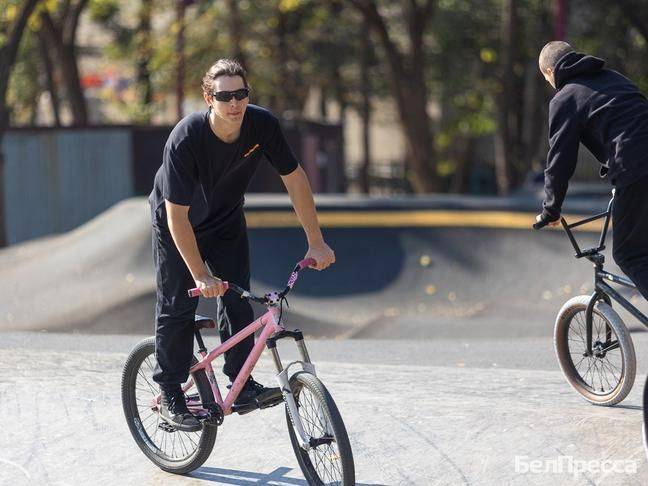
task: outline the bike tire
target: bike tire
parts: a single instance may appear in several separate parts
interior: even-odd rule
[[[302,410],[307,406],[299,401],[310,400],[309,404],[315,404],[320,407],[321,413],[318,420],[325,419],[328,426],[327,430],[332,433],[337,451],[336,455],[332,443],[324,446],[328,452],[333,452],[329,456],[339,464],[332,465],[332,471],[322,470],[325,461],[316,461],[317,466],[313,464],[312,455],[320,454],[317,450],[322,444],[309,452],[301,448],[296,432],[292,423],[288,407],[286,407],[286,416],[291,444],[301,469],[309,485],[321,485],[334,484],[344,486],[351,486],[355,484],[355,471],[352,451],[345,426],[337,407],[329,392],[318,378],[310,373],[302,371],[294,374],[290,379],[290,386],[298,406],[302,423],[307,432],[313,432],[309,428],[308,421],[302,417]],[[306,398],[307,393],[310,398]]]
[[[642,435],[644,451],[648,459],[648,377],[644,385],[643,396],[643,408],[642,415],[643,413]]]
[[[178,431],[172,432],[161,431],[162,434],[185,434],[186,444],[182,443],[186,453],[185,457],[171,457],[159,448],[156,443],[159,419],[154,427],[155,431],[153,439],[148,433],[143,423],[149,420],[140,418],[140,411],[142,398],[138,409],[136,386],[138,374],[143,373],[141,369],[147,359],[147,366],[152,373],[150,357],[155,355],[155,337],[145,339],[136,345],[129,355],[123,369],[121,385],[122,403],[127,424],[135,441],[146,457],[161,469],[167,472],[177,474],[186,474],[200,467],[210,455],[213,449],[217,433],[217,426],[203,423],[201,431],[192,434],[199,434],[199,438],[194,441],[188,433]],[[207,377],[203,370],[193,375],[196,387],[203,403],[213,402],[213,398]],[[151,398],[154,389],[157,385],[149,383]],[[178,435],[178,443],[183,442],[183,438]],[[194,356],[191,362],[195,364],[197,360]],[[175,448],[175,436],[172,440]],[[196,447],[192,452],[188,449]]]
[[[591,299],[589,295],[581,295],[571,299],[564,304],[557,316],[554,329],[554,347],[561,368],[569,384],[587,401],[597,406],[612,406],[626,398],[634,383],[636,372],[636,358],[634,346],[629,332],[619,315],[606,302],[598,301],[595,305],[593,311],[594,326],[600,325],[598,329],[610,329],[616,337],[619,347],[613,351],[620,351],[614,355],[617,365],[612,364],[609,360],[606,365],[601,358],[583,356],[578,363],[587,359],[587,370],[584,374],[574,361],[586,348],[586,337],[582,338],[582,347],[575,336],[584,335],[584,326],[586,309]],[[592,368],[597,371],[605,371],[606,384],[600,377],[600,391],[593,386],[596,382]],[[593,329],[593,340],[601,333]],[[616,384],[608,381],[608,370]],[[587,375],[591,372],[592,384],[588,383]],[[610,388],[607,392],[602,388],[608,384]],[[618,370],[618,379],[614,371]],[[573,347],[570,351],[570,340]],[[570,328],[572,332],[570,339]]]

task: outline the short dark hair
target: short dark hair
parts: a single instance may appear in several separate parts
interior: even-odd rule
[[[246,77],[246,72],[242,65],[238,61],[231,59],[220,59],[211,66],[205,74],[202,80],[202,88],[204,94],[210,95],[214,92],[216,79],[221,76],[239,76],[242,78],[245,87],[249,87]]]
[[[559,60],[567,54],[575,51],[571,45],[563,41],[551,41],[544,46],[541,51],[539,57],[539,69],[544,72],[548,67],[555,71],[555,67]]]

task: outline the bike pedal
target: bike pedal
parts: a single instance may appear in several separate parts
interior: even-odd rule
[[[259,404],[255,401],[254,402],[250,402],[238,405],[235,404],[231,406],[232,412],[238,413],[239,415],[243,415],[251,412],[258,409],[259,408]]]
[[[259,402],[259,409],[263,409],[275,406],[280,404],[284,402],[283,396],[280,392],[279,395],[275,394],[269,397],[264,398],[263,400]]]
[[[164,421],[160,421],[158,428],[164,431],[169,433],[176,432],[176,428]]]

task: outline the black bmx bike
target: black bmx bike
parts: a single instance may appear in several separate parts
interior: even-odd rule
[[[626,277],[615,275],[604,269],[605,257],[601,252],[605,249],[605,241],[609,226],[614,200],[614,190],[606,211],[569,225],[563,217],[560,221],[576,252],[574,257],[588,259],[594,266],[594,291],[592,295],[580,295],[572,298],[563,305],[556,318],[554,330],[554,347],[561,368],[569,384],[588,402],[601,406],[612,406],[622,401],[632,389],[636,373],[636,355],[630,332],[619,315],[611,306],[614,300],[648,328],[648,318],[617,291],[611,284],[637,289],[635,285]],[[581,250],[571,229],[604,218],[598,246]]]

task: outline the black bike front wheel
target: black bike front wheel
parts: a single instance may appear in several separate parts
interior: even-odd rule
[[[648,459],[648,377],[644,386],[643,395],[643,420],[642,433],[644,450]]]
[[[150,337],[137,344],[128,357],[124,366],[121,385],[123,409],[128,426],[135,441],[144,454],[154,463],[164,471],[177,474],[186,474],[200,467],[208,458],[214,446],[218,427],[203,423],[201,430],[192,433],[177,430],[167,425],[159,416],[157,409],[151,403],[159,393],[159,388],[152,377],[156,365],[155,352],[155,337]],[[204,371],[194,374],[195,387],[191,390],[198,390],[203,398],[211,395],[211,390]],[[193,363],[197,362],[194,356]]]
[[[302,449],[287,406],[286,415],[291,443],[301,469],[310,485],[330,485],[351,486],[355,484],[355,476],[353,456],[347,433],[339,411],[329,392],[317,377],[307,372],[299,372],[290,377],[290,386],[296,401],[300,421],[306,433],[311,439],[312,446],[307,450]]]
[[[557,317],[554,330],[554,346],[559,363],[569,384],[590,403],[603,406],[610,406],[621,402],[629,393],[634,383],[636,371],[636,360],[634,346],[629,332],[619,315],[606,302],[598,301],[594,306],[592,320],[592,353],[587,353],[586,318],[586,309],[592,297],[583,295],[571,299],[563,305]]]

